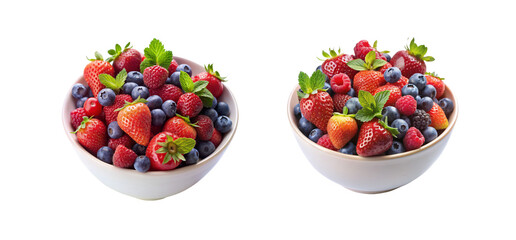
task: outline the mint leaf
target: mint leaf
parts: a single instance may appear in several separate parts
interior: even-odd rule
[[[366,65],[371,66],[373,62],[376,58],[376,53],[373,49],[372,51],[368,52],[366,56],[365,57],[365,61]]]
[[[376,107],[380,109],[380,113],[383,108],[385,104],[388,100],[390,95],[390,91],[389,90],[385,90],[385,91],[378,92],[374,97],[375,103],[376,101]]]
[[[172,61],[173,57],[173,55],[171,51],[166,51],[161,54],[157,56],[156,63],[156,64],[161,66],[166,69],[168,69]]]
[[[426,56],[422,58],[421,59],[425,61],[430,62],[435,60],[435,58],[431,56]]]
[[[310,77],[305,73],[301,71],[299,74],[298,79],[299,85],[302,91],[306,93],[310,92],[308,90],[310,90],[312,89],[308,89],[309,81],[310,81]]]
[[[373,111],[371,109],[367,108],[361,108],[355,115],[355,119],[356,119],[363,122],[367,122],[373,119],[375,115]]]
[[[319,89],[321,89],[324,87],[325,79],[325,75],[322,71],[316,70],[312,75],[310,78],[310,82],[309,80],[310,86],[309,86],[312,90],[312,92],[305,92],[309,94],[310,94]]]
[[[200,98],[203,103],[203,105],[205,108],[209,108],[212,106],[214,97],[210,91],[208,89],[204,88],[203,89],[195,93]]]
[[[376,69],[383,66],[387,63],[385,60],[381,59],[375,59],[372,64],[372,69]]]
[[[191,151],[195,146],[196,142],[194,139],[188,138],[179,138],[174,141],[177,147],[177,152],[181,154],[185,154]]]
[[[181,71],[180,74],[180,82],[182,89],[186,92],[192,92],[194,87],[193,81],[187,73],[183,71]]]
[[[355,70],[360,71],[368,70],[367,66],[366,68],[366,63],[361,59],[354,59],[356,60],[349,61],[347,64],[349,67]]]
[[[372,105],[372,110],[376,107],[376,103],[375,99],[371,93],[367,91],[360,90],[358,94],[358,98],[360,103],[363,108],[371,108]]]
[[[143,60],[140,65],[140,72],[143,73],[145,69],[145,68],[156,65],[155,61],[154,61],[150,59],[147,58]]]
[[[206,88],[209,83],[208,81],[196,81],[198,82],[194,82],[193,85],[194,85],[193,88],[192,92],[195,93],[200,91],[205,88]]]
[[[115,79],[115,80],[117,86],[117,90],[121,88],[125,83],[125,81],[127,77],[127,72],[125,68],[121,71],[119,72]]]
[[[172,61],[173,55],[171,51],[166,51],[163,44],[157,39],[155,37],[151,42],[148,47],[144,49],[144,53],[145,59],[141,64],[140,67],[140,71],[143,72],[145,68],[151,66],[155,65],[159,65],[167,69]]]

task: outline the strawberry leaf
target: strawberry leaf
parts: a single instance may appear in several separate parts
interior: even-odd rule
[[[181,154],[185,154],[191,151],[195,146],[196,142],[194,139],[188,138],[179,138],[174,141],[177,147],[177,152]]]
[[[188,74],[186,72],[182,71],[180,73],[180,82],[182,89],[186,92],[192,92],[194,88],[194,85],[192,80]]]
[[[80,130],[86,128],[86,123],[92,119],[93,117],[94,116],[89,117],[85,116],[83,116],[83,121],[81,123],[74,132],[70,132],[74,134],[75,134]]]

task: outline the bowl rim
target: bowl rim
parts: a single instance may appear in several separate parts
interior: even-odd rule
[[[319,145],[312,141],[303,134],[299,129],[296,124],[297,120],[294,122],[295,117],[291,106],[295,106],[295,104],[292,105],[293,99],[297,99],[297,92],[300,88],[299,84],[296,85],[289,96],[287,103],[287,112],[288,118],[290,125],[294,132],[299,138],[306,142],[320,151],[333,155],[335,157],[339,157],[346,159],[357,161],[386,161],[398,159],[419,153],[430,149],[436,144],[445,138],[453,129],[457,120],[458,114],[458,102],[450,88],[446,84],[445,93],[443,96],[450,98],[454,103],[454,111],[450,114],[448,127],[435,139],[428,143],[417,149],[396,154],[365,157],[360,156],[356,155],[352,155],[341,153],[337,151],[331,150]]]
[[[66,109],[67,102],[70,100],[70,94],[65,94],[65,98],[62,107],[62,122],[65,133],[74,147],[87,156],[88,160],[99,167],[108,168],[121,173],[142,175],[154,177],[173,175],[179,175],[183,173],[200,167],[215,159],[220,154],[225,150],[232,140],[238,126],[239,118],[238,104],[231,90],[225,85],[224,88],[230,98],[234,103],[235,107],[231,110],[231,114],[234,115],[234,119],[232,129],[225,136],[221,144],[217,147],[215,151],[206,158],[200,161],[195,164],[164,171],[154,171],[140,172],[133,169],[120,168],[102,161],[92,154],[87,151],[79,144],[75,134],[71,134],[69,130],[73,130],[66,118],[70,114]],[[200,65],[190,60],[180,57],[174,56],[174,59],[179,62],[183,62],[189,64],[195,64],[202,68]],[[83,80],[83,75],[81,75],[71,86]],[[223,141],[227,139],[227,141]]]

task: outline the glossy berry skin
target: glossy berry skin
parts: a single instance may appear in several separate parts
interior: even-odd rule
[[[384,122],[386,117],[389,125],[395,120],[400,118],[400,114],[396,107],[391,106],[387,106],[383,108],[381,113],[383,116],[383,118]]]
[[[413,56],[408,53],[408,51],[404,50],[402,51],[398,51],[393,57],[392,55],[391,61],[388,61],[393,65],[391,66],[398,67],[401,71],[403,76],[408,77],[409,77],[416,73],[424,74],[426,71],[426,65],[424,61],[420,60]]]
[[[202,72],[192,78],[193,83],[194,82],[201,81],[206,81],[209,83],[206,87],[212,94],[215,98],[219,98],[222,95],[224,88],[222,81],[215,76],[207,72]]]
[[[115,74],[118,74],[122,69],[126,69],[127,72],[136,71],[140,70],[140,64],[142,60],[142,56],[141,56],[140,52],[135,49],[129,48],[122,52],[119,56],[114,59],[113,63],[114,71],[115,69]]]
[[[180,72],[182,71],[186,73],[191,77],[192,75],[192,71],[191,67],[187,64],[181,64],[177,66],[176,71],[176,72]]]
[[[393,143],[389,149],[386,153],[388,155],[396,154],[400,153],[405,152],[405,148],[402,142],[397,140],[394,140]]]
[[[98,77],[101,74],[107,74],[112,76],[115,77],[115,74],[113,66],[108,62],[101,60],[96,60],[92,61],[86,66],[84,70],[83,75],[88,85],[92,91],[94,97],[98,97],[97,96],[100,91],[101,90],[105,88],[105,87],[100,81]]]
[[[113,139],[117,139],[121,137],[125,134],[122,129],[121,129],[116,121],[112,121],[114,122],[109,123],[107,129],[108,136]]]
[[[431,97],[429,98],[434,99],[436,95],[436,90],[434,86],[430,85],[426,85],[422,90],[420,94],[423,97]]]
[[[77,139],[80,144],[89,152],[92,154],[96,154],[100,148],[107,145],[107,136],[106,127],[103,122],[97,119],[93,118],[86,121],[84,128],[80,128],[76,133]]]
[[[326,134],[319,138],[319,141],[318,139],[317,144],[331,150],[337,150],[333,145],[328,134]]]
[[[167,70],[168,70],[169,74],[169,78],[170,76],[170,75],[176,71],[178,66],[179,65],[175,59],[172,59],[172,60]]]
[[[84,106],[85,101],[89,98],[88,97],[84,97],[82,98],[78,100],[77,100],[76,104],[76,108],[83,108]]]
[[[386,85],[381,86],[376,89],[373,94],[374,95],[378,94],[380,92],[384,91],[388,91],[390,92],[389,97],[387,101],[384,106],[394,106],[394,105],[399,98],[402,97],[402,94],[400,89],[396,86],[390,84],[386,84]]]
[[[408,84],[409,80],[409,79],[403,76],[401,76],[399,80],[397,82],[393,83],[388,83],[395,86],[396,86],[401,90],[404,86]]]
[[[198,96],[193,93],[186,93],[182,95],[178,98],[177,105],[177,111],[180,115],[184,116],[193,117],[197,116],[202,110],[203,106],[203,104],[201,100]]]
[[[417,102],[415,98],[410,95],[406,95],[398,99],[394,105],[397,110],[398,108],[399,113],[404,115],[407,116],[411,115],[416,111],[417,107]]]
[[[126,101],[127,102],[132,102],[132,100],[133,100],[131,96],[127,94],[120,94],[115,97],[115,102],[113,105],[109,106],[103,108],[105,115],[106,119],[106,123],[110,123],[115,120],[116,122],[119,111],[115,111],[115,110],[123,107]]]
[[[138,86],[134,88],[131,93],[131,96],[133,99],[134,100],[138,99],[138,97],[145,99],[149,97],[150,93],[148,88],[144,86]]]
[[[340,94],[338,93],[333,96],[334,107],[334,111],[337,112],[342,113],[345,106],[348,100],[352,98],[352,97],[346,94]]]
[[[426,78],[423,74],[419,73],[416,73],[409,77],[409,83],[415,85],[420,91],[426,86],[427,82]]]
[[[304,117],[318,128],[322,130],[326,129],[328,121],[332,117],[334,108],[333,101],[331,97],[328,93],[323,91],[320,91],[314,94],[310,94],[308,98],[301,98],[300,103],[301,112]]]
[[[164,112],[167,117],[167,118],[171,118],[175,116],[176,112],[177,106],[176,102],[172,100],[167,100],[165,101],[164,101],[161,107],[161,108]]]
[[[404,119],[396,119],[389,125],[392,127],[397,129],[399,133],[396,137],[398,138],[396,139],[403,139],[410,126]]]
[[[215,109],[219,115],[230,116],[230,109],[228,104],[224,102],[221,101],[220,103],[219,101],[215,107]]]
[[[431,85],[436,89],[436,93],[435,97],[437,98],[441,98],[445,91],[446,86],[443,81],[439,78],[435,76],[429,75],[425,75],[425,76],[427,80],[427,85]]]
[[[340,73],[333,76],[330,81],[330,86],[334,93],[340,93],[344,94],[348,92],[351,88],[351,81],[349,77],[345,74],[344,73]]]
[[[81,123],[84,119],[83,117],[87,116],[87,115],[83,108],[75,108],[70,114],[72,128],[75,130],[79,127]]]
[[[370,156],[374,156],[379,155],[384,153],[391,147],[393,140],[392,134],[379,124],[376,118],[368,122],[363,123],[360,129],[358,137],[357,146],[357,154],[365,157]]]
[[[384,74],[384,78],[386,82],[391,83],[395,83],[399,81],[402,75],[401,76],[401,71],[396,67],[390,67],[382,74]]]
[[[88,88],[82,84],[81,83],[77,83],[73,85],[72,90],[72,96],[76,99],[80,99],[87,96],[88,92]]]
[[[182,118],[177,116],[176,116],[167,120],[163,129],[164,132],[168,132],[178,136],[179,137],[185,137],[187,138],[196,139],[197,135],[197,132],[193,126]]]
[[[209,141],[212,137],[214,130],[214,126],[213,122],[210,117],[209,117],[205,115],[198,115],[194,120],[194,121],[198,127],[195,127],[195,128],[197,132],[197,139],[203,141]]]
[[[342,54],[335,57],[328,59],[327,59],[322,63],[321,67],[321,71],[329,78],[330,78],[339,73],[345,73],[348,77],[352,79],[355,75],[358,72],[347,65],[348,62],[353,60],[354,58],[350,55],[346,54]]]
[[[385,84],[386,83],[381,73],[377,71],[367,70],[363,71],[361,71],[356,74],[354,79],[353,80],[353,87],[356,92],[363,90],[363,91],[367,91],[373,94],[377,88]]]
[[[148,106],[150,110],[156,109],[161,107],[163,103],[162,98],[157,95],[154,95],[150,96],[146,99],[147,101],[146,105]]]
[[[418,88],[414,85],[409,83],[410,84],[405,85],[401,90],[402,96],[410,95],[415,98],[418,96],[419,92]]]
[[[306,136],[308,136],[312,130],[316,128],[312,123],[305,118],[303,117],[302,116],[299,120],[298,125],[299,130]]]
[[[212,142],[208,141],[198,141],[196,147],[195,147],[199,152],[199,157],[202,159],[206,158],[214,152],[216,148],[214,144]]]
[[[423,135],[420,131],[420,130],[414,127],[411,127],[407,132],[404,138],[403,139],[403,144],[406,150],[408,151],[420,148],[424,143],[425,139]]]
[[[151,109],[152,126],[163,126],[166,120],[166,115],[162,109],[153,109],[152,111]]]
[[[180,88],[182,88],[180,82],[180,72],[176,71],[177,72],[173,72],[169,78],[166,80],[169,81],[165,83],[169,84],[172,84]]]
[[[182,164],[185,166],[196,164],[199,160],[199,155],[200,155],[198,150],[194,148],[192,150],[184,155],[185,159],[185,160]]]
[[[114,104],[116,96],[115,92],[111,89],[107,88],[105,88],[101,90],[98,95],[97,98],[99,102],[102,106],[110,106]]]
[[[391,56],[387,53],[382,53],[382,55],[386,58],[384,59],[388,62],[390,62],[391,58]]]
[[[158,88],[153,89],[149,89],[150,96],[151,95],[158,95],[162,100],[163,101],[172,100],[177,103],[177,102],[179,98],[183,93],[183,92],[180,88],[175,86],[175,85],[170,84],[166,84]]]
[[[102,146],[97,152],[97,158],[98,158],[104,162],[112,165],[113,161],[112,162],[114,151],[110,148],[106,146]]]
[[[433,127],[437,130],[443,130],[447,128],[449,124],[448,120],[445,113],[444,112],[438,104],[434,102],[432,107],[430,111],[427,112],[430,116],[431,122],[429,126]]]
[[[144,86],[143,75],[139,70],[139,66],[137,71],[128,71],[128,72],[125,83],[131,82],[135,83],[140,86]]]
[[[342,148],[338,150],[340,152],[346,154],[353,155],[357,155],[356,150],[356,145],[352,142],[350,141]]]
[[[452,100],[448,98],[443,98],[439,100],[438,104],[447,116],[448,116],[453,112],[454,108],[454,104]]]
[[[299,103],[297,104],[296,104],[293,111],[294,111],[294,116],[297,118],[295,119],[300,119],[302,115],[301,112]]]
[[[151,137],[151,127],[152,119],[150,109],[143,103],[139,102],[125,107],[120,111],[117,117],[117,121],[121,129],[125,132],[137,143],[142,145],[147,146]]]
[[[434,101],[429,97],[423,97],[418,103],[418,109],[421,109],[425,111],[426,112],[431,111],[429,110],[433,107]]]
[[[357,97],[353,97],[347,101],[345,105],[348,109],[348,113],[351,114],[356,114],[358,111],[359,110],[363,108],[360,103],[358,98]]]
[[[232,121],[229,117],[222,115],[223,116],[219,116],[214,123],[214,127],[222,134],[224,134],[228,132],[232,129]]]
[[[133,167],[134,165],[135,170],[136,170],[143,173],[148,171],[150,168],[150,160],[147,156],[143,155],[141,155],[136,158]]]
[[[145,68],[143,74],[143,79],[144,83],[148,88],[152,89],[160,87],[164,85],[168,77],[168,70],[158,65],[156,65]]]
[[[172,133],[166,132],[160,132],[153,137],[147,146],[146,155],[150,160],[150,170],[158,170],[162,171],[167,170],[171,170],[177,167],[183,161],[177,161],[171,160],[164,164],[163,163],[164,158],[165,160],[166,153],[156,153],[156,151],[163,147],[158,143],[163,143],[167,141],[167,136],[171,136],[175,140],[180,137]]]
[[[358,126],[354,118],[347,116],[337,115],[333,115],[330,119],[327,126],[327,131],[331,141],[333,145],[336,149],[340,149],[346,145],[356,134],[358,131]]]
[[[102,106],[99,102],[97,98],[91,97],[86,100],[84,104],[84,109],[88,117],[89,116],[97,116],[101,114],[102,110]]]
[[[139,85],[133,82],[126,82],[122,87],[122,92],[126,94],[131,94],[133,89],[137,87]]]
[[[131,147],[135,144],[134,140],[126,134],[124,134],[120,137],[115,139],[114,138],[110,138],[108,142],[108,146],[112,149],[114,150],[116,149],[118,145],[122,145],[128,148],[133,148]]]
[[[376,59],[381,59],[386,60],[386,57],[381,53],[371,46],[367,40],[361,40],[355,45],[354,49],[355,57],[360,59],[365,60],[365,56],[371,51],[375,51],[376,55]]]
[[[437,138],[438,134],[437,130],[435,128],[431,127],[426,127],[422,132],[423,135],[425,140],[424,144],[430,142],[436,138]]]
[[[316,128],[314,129],[309,133],[308,138],[312,141],[316,143],[319,139],[321,137],[325,134],[321,129]]]
[[[210,142],[211,142],[216,146],[214,147],[218,147],[222,141],[222,134],[216,129],[215,128],[211,139],[210,138]]]

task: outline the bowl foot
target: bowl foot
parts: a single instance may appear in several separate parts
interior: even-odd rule
[[[358,193],[367,194],[377,194],[389,192],[394,190],[400,187],[396,187],[391,189],[386,190],[376,191],[365,191],[359,190],[348,188],[350,190]]]

